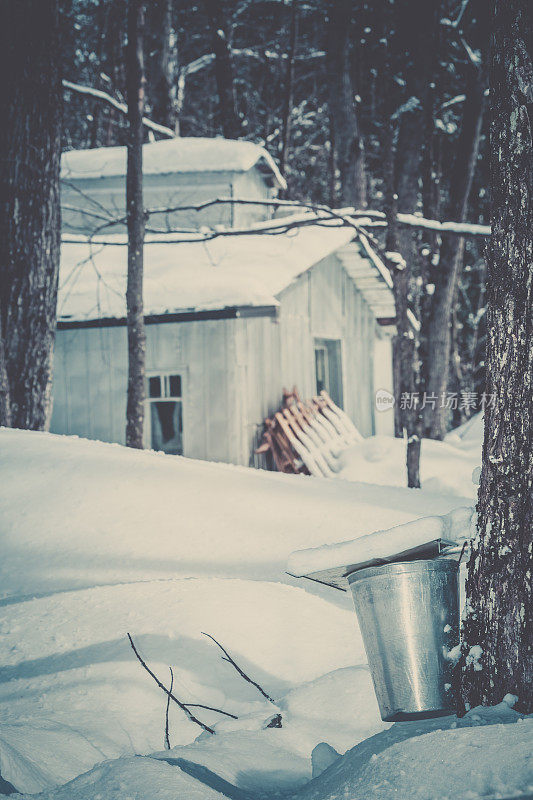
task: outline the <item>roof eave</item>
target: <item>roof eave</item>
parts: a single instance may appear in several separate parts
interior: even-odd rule
[[[182,322],[205,321],[264,317],[277,318],[279,314],[279,305],[272,304],[257,306],[237,306],[199,310],[193,309],[155,314],[146,314],[144,324],[149,325]],[[104,318],[87,319],[60,318],[57,322],[57,330],[63,330],[86,329],[108,327],[124,327],[128,324],[126,317],[102,317]]]

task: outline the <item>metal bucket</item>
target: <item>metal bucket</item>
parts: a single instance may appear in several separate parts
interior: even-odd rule
[[[399,562],[359,570],[348,576],[382,719],[386,721],[397,721],[446,715],[455,711],[451,688],[453,663],[446,655],[459,641],[459,617],[458,562],[443,559]]]

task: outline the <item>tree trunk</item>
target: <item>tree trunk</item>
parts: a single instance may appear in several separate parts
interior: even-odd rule
[[[110,86],[106,87],[112,94],[123,93],[125,89],[124,53],[123,42],[125,31],[125,22],[127,15],[127,0],[114,0],[107,6],[106,27],[104,37],[103,65],[104,71],[110,79]],[[104,146],[111,146],[124,143],[123,115],[110,107],[106,112],[102,135]]]
[[[0,45],[5,79],[3,90],[3,117],[0,132],[0,332],[5,363],[0,355],[0,390],[3,422],[19,428],[46,429],[50,417],[53,351],[56,323],[57,289],[60,248],[59,170],[61,149],[60,136],[62,97],[59,63],[59,20],[57,0],[0,0]]]
[[[355,104],[350,65],[350,37],[352,6],[352,0],[330,0],[328,6],[327,39],[326,47],[327,55],[328,102],[336,165],[340,179],[340,190],[337,200],[343,206],[366,207],[366,181],[364,143],[359,129],[358,116]]]
[[[95,20],[98,31],[96,53],[97,59],[102,73],[105,69],[104,64],[105,34],[106,20],[106,9],[105,0],[98,0],[95,11]],[[101,118],[103,109],[101,103],[97,101],[93,105],[91,114],[92,118],[89,128],[89,148],[95,148],[99,146],[100,140],[100,136]],[[102,85],[98,88],[106,89],[105,83],[100,75],[99,81]]]
[[[0,426],[11,427],[11,414],[9,392],[9,382],[7,372],[7,367],[5,353],[4,339],[1,333],[2,329],[1,306],[0,307]]]
[[[291,124],[291,116],[293,101],[294,73],[294,63],[296,47],[298,23],[297,6],[298,0],[292,0],[291,5],[291,15],[289,35],[289,45],[287,55],[287,64],[285,80],[282,114],[282,131],[279,161],[279,168],[282,175],[285,176],[287,163]]]
[[[145,359],[146,343],[143,304],[143,258],[145,222],[143,202],[143,171],[142,160],[144,96],[143,44],[144,6],[143,0],[128,0],[128,40],[126,56],[126,80],[129,127],[128,131],[126,196],[128,241],[127,312],[128,342],[128,381],[126,443],[128,447],[143,448],[145,384]]]
[[[498,703],[507,692],[519,697],[517,708],[527,713],[533,712],[533,661],[531,651],[533,631],[529,618],[532,606],[531,571],[531,532],[533,528],[533,314],[532,291],[533,269],[533,225],[531,112],[533,75],[531,48],[531,25],[527,0],[493,0],[493,47],[491,71],[491,129],[492,233],[488,251],[487,364],[487,393],[496,399],[485,408],[485,433],[478,510],[477,534],[473,540],[466,587],[467,613],[464,623],[461,668],[461,696],[466,708]]]
[[[177,132],[178,127],[177,110],[177,57],[176,36],[172,22],[172,16],[173,0],[153,0],[148,7],[150,14],[150,26],[155,47],[155,51],[149,61],[151,68],[148,73],[150,82],[148,87],[153,111],[153,119]]]
[[[464,247],[464,238],[457,236],[444,236],[438,265],[434,275],[435,289],[427,322],[427,392],[438,397],[434,408],[428,404],[425,410],[425,434],[431,438],[443,439],[448,427],[446,403],[440,402],[447,392],[450,360],[452,312],[463,261]],[[485,83],[482,71],[473,67],[467,87],[463,119],[451,180],[448,219],[460,222],[466,222],[470,194],[477,161],[483,115]]]
[[[392,276],[396,319],[396,334],[393,341],[393,356],[394,388],[396,400],[395,409],[395,435],[407,437],[406,461],[408,488],[420,488],[420,450],[421,446],[420,433],[419,412],[417,400],[418,380],[417,358],[417,344],[411,322],[409,318],[410,272],[406,264],[398,264],[391,261],[388,265]],[[393,125],[390,121],[386,149],[389,153],[386,163],[388,176],[387,201],[387,251],[394,252],[398,251],[398,238],[396,218],[396,196],[393,191],[393,153],[392,149]]]
[[[237,109],[234,81],[233,59],[227,36],[223,10],[220,0],[204,0],[210,24],[213,50],[215,57],[215,71],[219,103],[220,124],[225,138],[236,139],[243,135],[242,124]]]
[[[413,275],[417,267],[418,253],[415,237],[411,231],[397,228],[396,212],[411,213],[417,211],[425,131],[423,121],[429,82],[428,78],[432,36],[421,37],[413,30],[412,19],[416,18],[420,27],[428,32],[436,26],[436,9],[424,0],[410,0],[410,7],[399,14],[399,32],[394,40],[395,61],[407,54],[407,82],[406,91],[408,103],[399,109],[395,107],[395,90],[393,52],[388,40],[385,61],[385,102],[386,110],[384,150],[385,154],[387,233],[386,250],[401,253],[404,264],[388,263],[392,277],[395,302],[397,332],[393,348],[397,416],[394,430],[400,429],[407,440],[406,460],[408,487],[420,488],[421,421],[418,401],[419,379],[419,365],[417,332],[413,327],[408,314],[412,304],[413,286]],[[396,27],[391,7],[387,14],[390,29]],[[395,125],[399,125],[398,142],[394,148]]]

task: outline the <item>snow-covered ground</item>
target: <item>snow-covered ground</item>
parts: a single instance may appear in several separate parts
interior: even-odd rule
[[[478,414],[463,426],[450,433],[444,442],[427,439],[422,440],[421,455],[421,482],[424,489],[433,492],[453,493],[464,497],[475,498],[478,488],[472,480],[472,474],[481,462],[481,446],[483,435],[483,424],[482,415]],[[403,440],[387,436],[373,436],[353,445],[342,453],[340,458],[341,466],[339,477],[354,481],[363,480],[373,484],[395,486],[405,486],[407,482],[405,459],[405,444]]]
[[[453,797],[505,797],[527,789],[524,743],[531,731],[529,720],[510,726],[460,731],[463,739],[442,720],[427,733],[409,723],[394,724],[393,740],[374,739],[377,764],[364,741],[391,728],[380,720],[356,620],[348,595],[284,574],[291,551],[349,539],[426,516],[445,514],[465,504],[464,493],[437,493],[334,480],[278,475],[130,450],[118,446],[29,432],[0,430],[0,775],[0,793],[13,787],[52,800],[181,800],[274,797],[280,793],[302,797],[419,797],[414,794],[369,793],[354,782],[353,761],[375,786],[385,785],[389,748],[393,773],[411,775],[405,764],[417,763],[415,741],[396,743],[400,729],[411,737],[422,731],[421,757],[450,748],[455,764],[476,749],[496,753],[495,739],[503,740],[516,769],[506,771],[495,762],[485,777],[470,780],[459,770],[470,793]],[[203,733],[172,703],[169,714],[170,751],[165,749],[165,696],[138,663],[125,636],[129,632],[150,667],[168,687],[173,666],[175,694],[184,702],[210,705],[239,717],[235,719],[204,709],[190,709],[217,734]],[[201,632],[212,634],[275,701],[270,703],[223,658],[220,649]],[[320,776],[319,772],[336,753],[350,752]],[[313,747],[327,741],[315,753],[315,779],[311,781]],[[282,728],[265,727],[280,713]],[[447,775],[444,761],[436,786],[441,786]],[[440,745],[427,737],[446,737]]]

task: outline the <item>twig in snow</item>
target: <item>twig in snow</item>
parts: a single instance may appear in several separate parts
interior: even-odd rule
[[[200,708],[218,713],[233,719],[237,719],[240,718],[236,715],[218,708],[209,706],[204,704],[196,703],[186,703],[186,708]]]
[[[184,712],[190,720],[200,726],[204,730],[214,735],[214,730],[197,719],[188,708],[186,704],[183,703],[177,698],[162,684],[154,673],[150,669],[142,658],[137,650],[130,634],[126,633],[132,649],[140,663],[161,689],[167,694],[168,698],[173,700]]]
[[[165,739],[166,749],[171,749],[169,734],[169,716],[170,698],[170,694],[173,688],[174,678],[172,667],[169,667],[170,674],[171,678],[169,694],[167,694],[167,698],[165,720]]]
[[[236,663],[223,646],[210,634],[203,632],[201,634],[211,639],[220,649],[225,655],[221,658],[232,665],[241,677],[246,681],[255,686],[260,693],[270,702],[275,705],[275,702],[271,696],[265,692],[261,686],[247,675]]]

